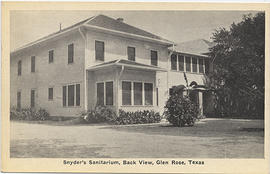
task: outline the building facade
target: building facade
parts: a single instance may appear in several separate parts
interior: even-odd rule
[[[208,66],[209,62],[206,56],[177,52],[174,48],[175,43],[150,33],[127,24],[121,19],[113,19],[103,15],[99,15],[90,18],[31,43],[12,52],[10,62],[10,87],[11,91],[10,95],[11,107],[27,108],[26,107],[44,108],[53,116],[78,116],[84,111],[92,109],[97,105],[105,105],[116,110],[122,109],[127,111],[146,110],[153,110],[162,112],[169,95],[170,88],[179,85],[187,85],[184,76],[184,71],[189,82],[194,82],[199,85],[204,85],[205,74],[208,70]],[[196,96],[198,103],[203,110],[203,92],[198,92]]]

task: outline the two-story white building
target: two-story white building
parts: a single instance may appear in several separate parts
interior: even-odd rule
[[[74,25],[33,42],[12,52],[10,61],[11,69],[10,75],[11,83],[11,91],[10,95],[11,103],[11,107],[17,107],[21,108],[30,107],[40,107],[45,109],[53,116],[76,116],[86,110],[92,109],[97,105],[105,105],[113,108],[117,110],[120,109],[131,111],[142,110],[154,110],[162,112],[166,101],[169,95],[169,89],[174,86],[186,83],[183,74],[185,72],[190,82],[193,81],[200,85],[204,85],[204,75],[207,70],[208,57],[178,52],[171,50],[175,44],[172,42],[150,33],[127,24],[121,18],[115,19],[103,15],[99,15],[80,22]],[[198,96],[198,100],[202,108],[203,95],[199,91]]]

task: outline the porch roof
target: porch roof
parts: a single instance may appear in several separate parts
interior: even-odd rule
[[[141,69],[153,71],[162,71],[166,72],[167,70],[156,66],[143,64],[142,63],[138,63],[133,61],[121,59],[111,61],[102,63],[91,67],[86,70],[91,71],[92,71],[105,68],[112,66],[121,66],[133,68],[137,69]]]

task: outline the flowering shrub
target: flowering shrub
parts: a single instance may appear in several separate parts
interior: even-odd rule
[[[11,108],[10,113],[10,119],[13,120],[33,120],[31,121],[38,120],[48,120],[50,117],[49,113],[44,109],[41,108],[37,110],[38,109],[30,108],[25,108],[19,109],[15,108]]]
[[[119,112],[119,116],[117,118],[115,123],[118,124],[138,124],[153,123],[157,123],[161,121],[161,117],[159,113],[157,112],[147,110],[141,111],[131,112],[127,112],[123,110],[120,109]]]
[[[198,106],[189,99],[190,98],[186,96],[182,96],[182,89],[177,88],[173,88],[172,93],[170,97],[166,103],[164,115],[166,116],[168,121],[175,126],[179,126],[179,127],[187,125],[189,126],[193,126],[195,122],[195,121],[198,117],[199,111]]]
[[[103,122],[112,123],[115,121],[117,116],[114,110],[108,107],[104,106],[96,106],[94,110],[90,110],[85,113],[82,113],[82,116],[86,123],[99,123]]]

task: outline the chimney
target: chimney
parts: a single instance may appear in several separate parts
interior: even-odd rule
[[[120,22],[123,22],[125,20],[122,18],[117,18],[116,20]]]

